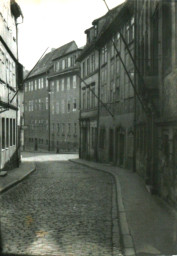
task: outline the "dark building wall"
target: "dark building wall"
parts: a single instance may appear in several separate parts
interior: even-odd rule
[[[51,131],[51,149],[57,151],[57,150],[62,151],[72,151],[77,152],[79,149],[79,94],[80,80],[77,74],[78,71],[73,72],[63,75],[59,75],[54,78],[51,78],[49,83],[52,88],[50,97],[51,107],[50,123]],[[59,88],[58,86],[59,83]]]
[[[136,148],[136,164],[137,170],[153,188],[157,192],[164,198],[176,205],[176,136],[177,126],[176,95],[177,97],[176,85],[177,77],[176,72],[177,68],[176,63],[176,52],[177,34],[176,25],[177,17],[176,15],[177,5],[176,1],[151,1],[146,4],[145,1],[136,1],[137,6],[141,4],[136,14],[139,21],[137,25],[136,50],[141,58],[138,62],[138,65],[144,78],[147,87],[145,91],[153,104],[153,115],[149,118],[144,112],[139,103],[137,103]],[[147,63],[146,58],[141,56],[149,56]],[[140,89],[142,85],[139,81],[138,85]]]
[[[48,150],[48,82],[46,73],[38,76],[30,78],[26,83],[25,86],[25,100],[24,98],[25,106],[25,126],[27,126],[27,129],[25,131],[25,149],[28,150],[28,149],[33,150],[41,149]]]
[[[80,80],[78,76],[79,71],[79,67],[77,66],[75,61],[79,51],[74,41],[67,44],[51,52],[44,57],[39,64],[39,65],[31,76],[27,79],[25,87],[25,125],[27,128],[25,131],[25,149],[42,151],[46,150],[58,152],[67,151],[73,151],[77,152],[79,149],[79,96]],[[39,72],[45,68],[45,72]]]
[[[81,98],[82,105],[81,106],[81,142],[83,145],[81,154],[81,158],[94,159],[104,162],[109,162],[130,168],[133,166],[133,120],[134,116],[133,112],[134,104],[134,93],[116,51],[111,39],[115,41],[116,47],[121,53],[124,62],[133,79],[134,79],[134,69],[125,49],[125,45],[120,38],[118,31],[121,25],[121,31],[128,40],[128,44],[133,55],[134,53],[134,47],[133,43],[134,37],[134,20],[130,14],[128,15],[119,27],[114,27],[110,22],[110,30],[114,31],[108,35],[105,29],[105,25],[109,19],[107,16],[98,19],[93,22],[94,26],[87,31],[87,34],[93,30],[98,29],[96,37],[98,36],[99,40],[96,39],[97,52],[91,45],[91,41],[87,42],[85,49],[85,56],[83,51],[83,58],[81,55],[81,71],[82,77],[87,85],[81,83],[82,87]],[[91,106],[91,98],[93,94],[91,90],[89,90],[89,85],[94,81],[96,85],[96,89],[95,91],[99,99],[94,112]],[[89,63],[89,56],[92,56],[94,50],[96,52],[95,61],[96,73],[87,77],[85,70],[90,70]],[[86,52],[90,45],[90,51]],[[116,13],[112,16],[115,17]]]

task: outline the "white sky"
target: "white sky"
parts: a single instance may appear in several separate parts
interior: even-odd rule
[[[107,11],[105,4],[103,0],[17,0],[22,10],[24,17],[24,23],[19,25],[19,59],[26,69],[30,70],[35,64],[42,54],[43,54],[47,47],[52,48],[57,48],[70,41],[75,40],[79,47],[84,46],[86,42],[86,39],[84,31],[91,26],[92,21],[97,18],[105,14]],[[107,0],[108,8],[112,8],[123,2],[125,0]]]

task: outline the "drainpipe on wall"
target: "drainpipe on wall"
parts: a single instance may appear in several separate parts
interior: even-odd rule
[[[134,124],[134,135],[133,139],[134,137],[133,146],[133,172],[136,172],[136,130],[137,114],[137,99],[135,91],[134,92],[134,122],[133,120]],[[137,47],[136,49],[137,45],[136,44],[138,36],[137,38],[137,18],[136,14],[137,8],[137,2],[135,2],[134,11],[135,26],[134,43],[134,58],[137,66],[137,57],[136,59],[137,53]],[[136,91],[137,89],[137,83],[138,79],[137,78],[137,73],[135,69],[134,72],[134,83]]]
[[[79,77],[78,76],[79,82],[79,158],[81,158],[81,81]]]
[[[50,98],[51,92],[50,83],[48,80],[48,150],[49,152],[51,148],[50,147]]]
[[[20,151],[21,143],[20,139],[21,133],[21,121],[18,127],[18,120],[20,117],[19,118],[20,112],[19,114],[20,109],[18,109],[16,112],[16,140],[17,156],[17,167],[19,167],[21,160],[21,149]],[[17,24],[17,19],[15,20],[16,32],[16,38],[17,54],[17,61],[19,60],[18,45],[18,25],[23,23],[23,15],[22,18],[22,22],[18,23]],[[17,108],[19,108],[19,98],[19,94],[16,95],[17,99],[16,100]],[[16,83],[16,87],[18,86],[19,87],[18,83],[17,85]],[[15,90],[19,90],[19,88],[15,88],[17,89]],[[16,81],[18,81],[17,78]]]
[[[97,127],[96,142],[96,156],[95,154],[96,162],[100,161],[99,160],[99,153],[98,155],[99,149],[99,129],[100,113],[100,101],[98,100],[98,105],[97,120]],[[98,98],[99,100],[100,98],[100,49],[98,49]]]

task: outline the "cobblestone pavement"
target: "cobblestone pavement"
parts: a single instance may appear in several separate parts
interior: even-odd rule
[[[113,236],[114,229],[113,212],[115,216],[115,208],[113,200],[115,201],[115,187],[113,179],[110,175],[84,167],[76,165],[67,161],[52,161],[52,156],[50,156],[50,162],[41,161],[40,155],[35,158],[37,166],[37,170],[27,179],[2,195],[0,200],[1,228],[3,253],[39,255],[76,256],[98,255],[105,256],[115,255],[115,250],[119,256],[119,248],[115,248]]]

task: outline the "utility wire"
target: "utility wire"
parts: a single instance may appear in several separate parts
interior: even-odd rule
[[[96,95],[96,94],[84,80],[84,78],[83,80],[79,74],[78,75],[79,77],[84,84],[85,84],[86,88],[88,88],[98,100],[103,106],[112,117],[114,117],[113,113],[109,110],[106,104],[101,100],[99,96]]]
[[[119,51],[118,50],[116,45],[113,39],[111,40],[113,44],[117,54],[118,55],[121,62],[128,77],[133,88],[135,93],[145,112],[145,113],[150,114],[150,108],[145,106],[145,105],[142,98],[140,96],[133,81],[132,80],[129,73],[123,60]],[[126,48],[133,63],[135,68],[135,70],[139,76],[143,83],[144,88],[145,86],[144,80],[139,70],[133,57],[131,52],[125,39],[123,35],[119,29],[118,31],[122,40],[125,45]],[[109,12],[110,10],[110,9],[107,4],[106,0],[103,0],[108,10]]]

